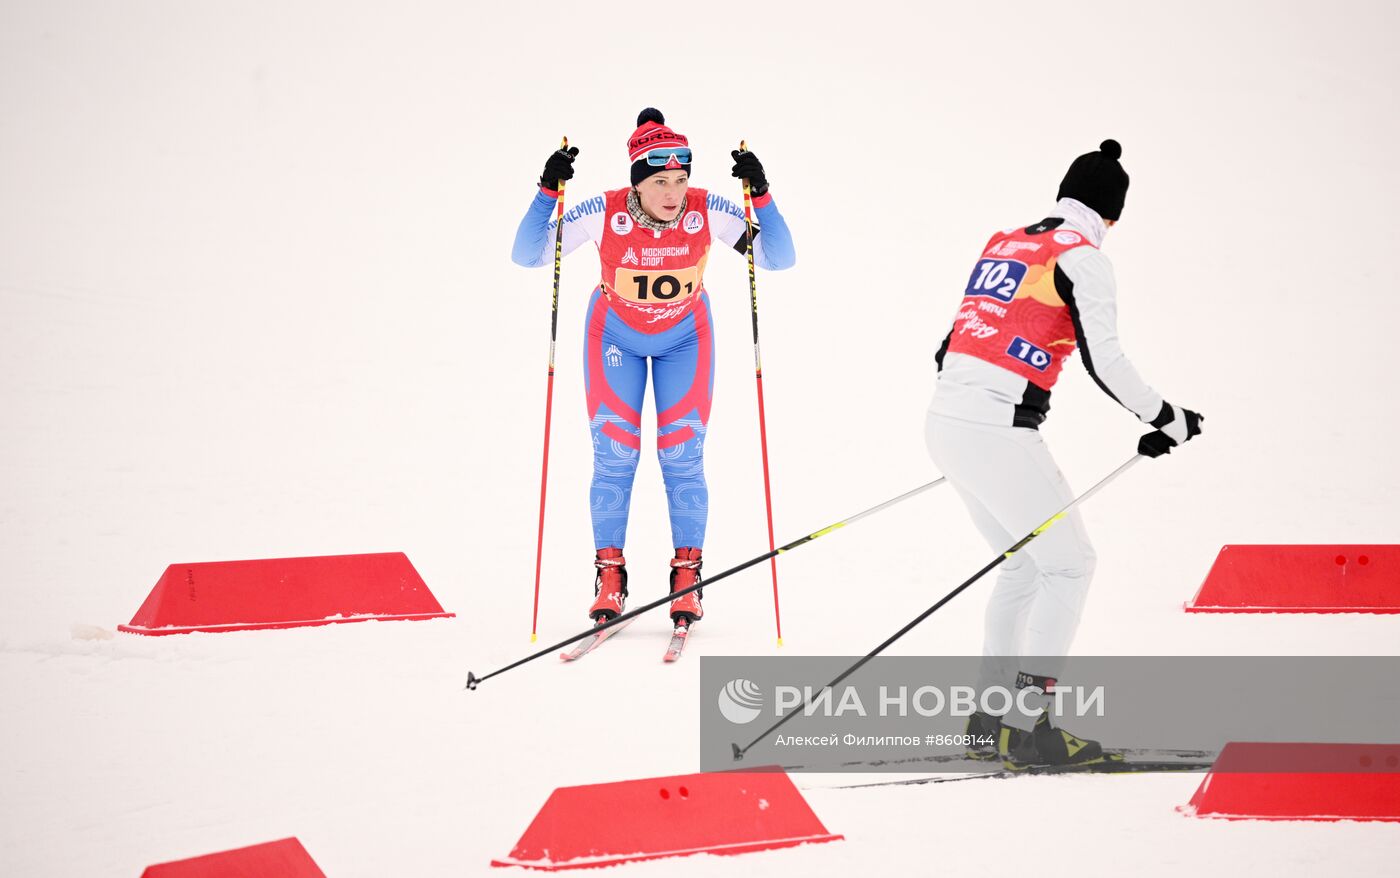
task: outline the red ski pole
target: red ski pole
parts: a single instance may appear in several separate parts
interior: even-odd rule
[[[754,349],[761,452],[765,493],[765,500],[770,552],[774,552],[775,542],[771,498],[771,488],[766,437],[766,427],[760,347],[755,263],[753,249],[753,211],[750,181],[744,178],[743,183],[744,204],[747,227],[746,234],[746,252],[751,296]],[[775,552],[770,559],[777,638],[777,646],[783,646]],[[741,139],[740,152],[747,152],[746,142]]]
[[[554,381],[558,309],[561,271],[565,181],[559,179],[556,218],[555,248],[548,371],[539,513],[531,638],[532,643],[536,641],[542,559],[543,536],[544,532],[552,406],[552,393]],[[568,149],[567,137],[563,137],[560,150]]]

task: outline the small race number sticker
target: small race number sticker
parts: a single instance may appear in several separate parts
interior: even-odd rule
[[[1045,350],[1027,341],[1019,336],[1015,336],[1005,354],[1029,365],[1036,370],[1043,372],[1049,367],[1053,359],[1051,354]]]

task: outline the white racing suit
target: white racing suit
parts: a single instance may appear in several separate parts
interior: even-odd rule
[[[1037,428],[1049,409],[1050,387],[1076,344],[1092,377],[1103,390],[1148,425],[1170,416],[1171,408],[1141,378],[1121,350],[1116,331],[1115,283],[1110,262],[1098,249],[1107,228],[1099,215],[1074,199],[1061,199],[1046,221],[994,236],[974,271],[957,318],[938,353],[939,377],[927,417],[926,438],[932,459],[968,507],[974,523],[994,551],[1006,551],[1075,497]],[[986,610],[982,687],[1000,685],[1015,693],[1017,671],[1057,679],[1074,637],[1095,566],[1095,553],[1078,510],[1072,512],[1001,564]],[[1035,717],[1018,717],[1014,709],[1003,721],[1028,730]],[[1034,662],[1038,667],[1020,667],[1020,657],[1048,657]]]

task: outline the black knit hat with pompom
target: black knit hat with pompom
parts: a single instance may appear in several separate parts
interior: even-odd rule
[[[1109,139],[1102,142],[1098,151],[1087,153],[1076,158],[1061,182],[1057,198],[1074,198],[1097,212],[1103,219],[1116,221],[1120,218],[1129,184],[1129,178],[1119,162],[1123,147],[1115,140]]]

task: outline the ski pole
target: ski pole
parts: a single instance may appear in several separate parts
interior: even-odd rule
[[[934,480],[863,511],[726,570],[709,579],[673,593],[653,602],[615,617],[608,621],[589,628],[558,643],[513,662],[481,677],[469,672],[465,689],[474,690],[479,683],[543,656],[607,628],[612,627],[663,605],[667,605],[677,597],[707,587],[711,587],[720,580],[759,564],[781,553],[789,551],[919,494],[945,482],[945,478],[940,477]]]
[[[1144,457],[1135,455],[1086,492],[1073,500],[996,558],[924,611],[870,652],[851,665],[823,688],[831,689],[898,640],[928,617],[989,572],[1014,555],[1029,543],[1061,520],[1074,508],[1091,497]],[[803,703],[786,714],[742,748],[736,743],[731,744],[735,761],[741,760],[746,753],[762,739],[783,725],[796,714],[809,708],[805,698]]]
[[[552,407],[552,392],[554,382],[558,308],[561,272],[563,227],[564,221],[565,180],[557,180],[558,194],[556,213],[556,226],[550,337],[541,483],[532,620],[531,642],[536,643],[542,558]],[[568,150],[567,136],[562,138],[561,150]]]
[[[774,553],[770,559],[777,640],[778,648],[783,646],[781,628],[774,531],[771,498],[771,487],[766,438],[766,426],[760,346],[755,264],[753,244],[754,228],[751,186],[749,179],[742,179],[746,224],[746,252],[752,309],[752,322],[762,465],[764,478],[765,502],[770,552]],[[746,141],[741,140],[739,152],[747,152]]]

